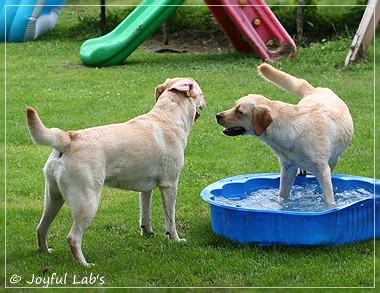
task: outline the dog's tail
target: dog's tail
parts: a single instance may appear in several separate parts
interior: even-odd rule
[[[266,63],[264,63],[257,67],[259,74],[264,78],[281,88],[302,98],[315,89],[312,85],[311,85],[305,80],[297,78],[279,70]]]
[[[40,119],[35,109],[28,107],[27,110],[27,121],[29,130],[31,137],[35,144],[39,145],[43,145],[52,147],[58,150],[59,152],[64,153],[67,149],[71,143],[71,139],[68,133],[64,131],[57,128],[46,128]]]

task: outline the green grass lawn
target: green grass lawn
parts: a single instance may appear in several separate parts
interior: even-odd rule
[[[208,205],[200,199],[199,193],[206,186],[217,180],[234,175],[248,173],[279,172],[277,159],[266,146],[254,137],[225,137],[215,122],[215,114],[232,106],[236,99],[249,93],[259,93],[273,99],[296,103],[297,99],[259,78],[255,68],[261,60],[232,52],[223,54],[155,54],[137,50],[120,66],[105,68],[88,68],[83,66],[78,58],[81,41],[54,37],[54,32],[36,41],[27,43],[10,43],[6,45],[6,269],[5,281],[7,286],[13,286],[9,281],[14,274],[22,277],[17,286],[43,286],[28,283],[33,277],[56,276],[66,281],[62,286],[105,287],[353,287],[373,287],[375,282],[374,267],[374,240],[340,246],[294,247],[285,246],[269,247],[236,244],[212,232]],[[185,154],[185,165],[181,174],[177,202],[177,225],[179,236],[188,239],[186,245],[166,241],[160,193],[155,190],[153,204],[153,226],[157,234],[149,239],[139,235],[139,206],[137,193],[105,188],[97,214],[84,239],[83,250],[88,261],[96,263],[94,268],[86,269],[76,264],[65,239],[72,224],[69,210],[65,205],[50,228],[48,242],[55,250],[51,256],[38,251],[36,246],[35,229],[40,219],[43,207],[44,178],[42,168],[51,150],[46,147],[37,147],[31,142],[26,125],[25,110],[27,106],[35,106],[46,126],[69,130],[125,121],[149,111],[154,103],[154,88],[167,77],[194,77],[202,88],[208,104],[191,132]],[[370,177],[374,177],[374,71],[372,46],[366,62],[345,68],[342,65],[352,39],[340,39],[300,50],[295,61],[281,60],[274,65],[292,74],[310,81],[313,85],[332,88],[349,105],[355,125],[355,136],[334,172]]]

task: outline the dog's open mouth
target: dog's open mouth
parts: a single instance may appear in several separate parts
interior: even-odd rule
[[[200,113],[197,111],[196,111],[194,119],[194,122],[197,121],[200,116]]]
[[[202,111],[205,106],[203,105],[199,105],[198,107],[197,105],[196,114],[195,112],[194,122],[197,121],[200,116],[200,112],[199,112],[201,109]]]
[[[242,127],[235,127],[227,128],[228,127],[224,128],[223,133],[226,135],[231,136],[235,136],[244,134],[246,131],[246,129]]]

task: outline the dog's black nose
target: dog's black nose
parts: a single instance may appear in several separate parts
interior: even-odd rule
[[[221,113],[217,113],[216,116],[217,121],[218,120],[222,118],[223,114],[222,111]]]

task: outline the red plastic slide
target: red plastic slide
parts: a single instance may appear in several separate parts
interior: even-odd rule
[[[267,61],[273,61],[280,57],[295,57],[296,53],[296,46],[294,42],[266,4],[264,0],[205,0],[205,2],[224,31],[226,35],[237,52],[246,53],[254,52],[259,55],[262,60]]]

